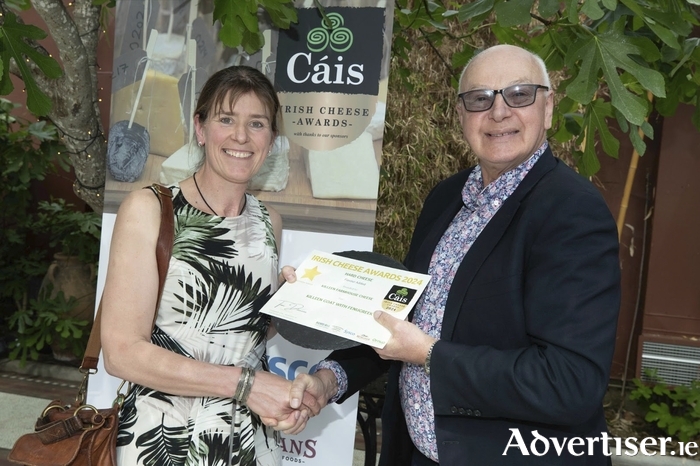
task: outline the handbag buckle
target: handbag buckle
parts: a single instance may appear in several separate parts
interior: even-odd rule
[[[53,409],[58,409],[63,412],[64,411],[66,411],[66,407],[56,404],[52,404],[45,408],[43,412],[42,413],[41,418],[45,418],[49,412]]]
[[[78,413],[83,410],[90,410],[94,412],[94,414],[91,420],[90,424],[83,425],[83,430],[88,431],[96,429],[100,427],[104,424],[104,418],[94,406],[90,405],[82,405],[75,409],[73,415],[79,418]]]

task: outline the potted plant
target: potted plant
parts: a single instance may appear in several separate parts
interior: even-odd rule
[[[52,350],[54,359],[67,362],[77,361],[84,352],[93,317],[96,287],[96,270],[99,248],[101,216],[94,212],[80,212],[71,204],[62,199],[40,202],[33,226],[34,233],[47,235],[50,251],[56,251],[45,275],[36,298],[30,299],[9,317],[9,327],[16,332],[16,339],[11,344],[10,358],[18,358],[25,362],[27,358],[37,360],[41,351],[48,347]]]
[[[43,277],[48,267],[50,255],[48,250],[37,236],[35,230],[37,202],[32,193],[32,186],[45,180],[46,175],[69,169],[66,156],[58,139],[56,128],[46,121],[31,122],[14,116],[13,112],[20,106],[0,97],[0,201],[4,207],[0,211],[0,354],[7,354],[11,346],[15,346],[17,338],[17,325],[11,326],[11,317],[17,312],[27,311],[32,299],[36,297]]]
[[[60,359],[72,359],[82,354],[94,307],[95,293],[95,269],[98,258],[101,217],[93,212],[80,212],[63,200],[36,203],[32,195],[32,184],[43,181],[46,175],[68,167],[60,145],[55,127],[45,121],[31,123],[13,116],[12,112],[19,106],[0,98],[0,201],[4,204],[0,216],[0,324],[5,339],[0,342],[3,352],[8,349],[10,358],[19,358],[24,362],[29,357],[36,360],[41,352],[50,345]],[[53,251],[57,251],[51,263],[50,258]]]
[[[55,360],[70,362],[77,361],[84,352],[93,318],[96,286],[96,270],[99,248],[101,216],[94,212],[80,212],[71,204],[62,199],[39,202],[38,212],[32,225],[34,233],[47,235],[49,250],[56,251],[41,284],[37,297],[29,299],[9,317],[9,326],[16,334],[16,338],[10,345],[10,359],[20,358],[23,363],[29,358],[36,360],[42,351],[50,346]]]

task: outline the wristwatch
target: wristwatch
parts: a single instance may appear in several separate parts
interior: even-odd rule
[[[429,349],[423,366],[425,371],[427,375],[430,375],[430,366],[433,349],[437,341],[433,342]]]

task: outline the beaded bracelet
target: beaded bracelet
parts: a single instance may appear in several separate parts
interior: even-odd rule
[[[436,341],[431,344],[431,345],[426,356],[426,358],[423,367],[427,375],[430,375],[431,364],[431,360],[433,349],[437,341]]]

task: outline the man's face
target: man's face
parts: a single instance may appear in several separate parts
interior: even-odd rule
[[[502,174],[516,167],[529,158],[546,139],[546,131],[551,127],[553,104],[552,92],[541,89],[537,93],[534,104],[526,107],[514,108],[507,105],[500,94],[496,95],[492,107],[488,110],[480,112],[468,112],[460,99],[458,103],[458,112],[464,136],[479,160],[486,185]],[[513,46],[496,46],[485,51],[476,57],[467,70],[460,85],[460,93],[478,89],[499,90],[517,84],[544,84],[544,76],[536,61],[525,51]]]

